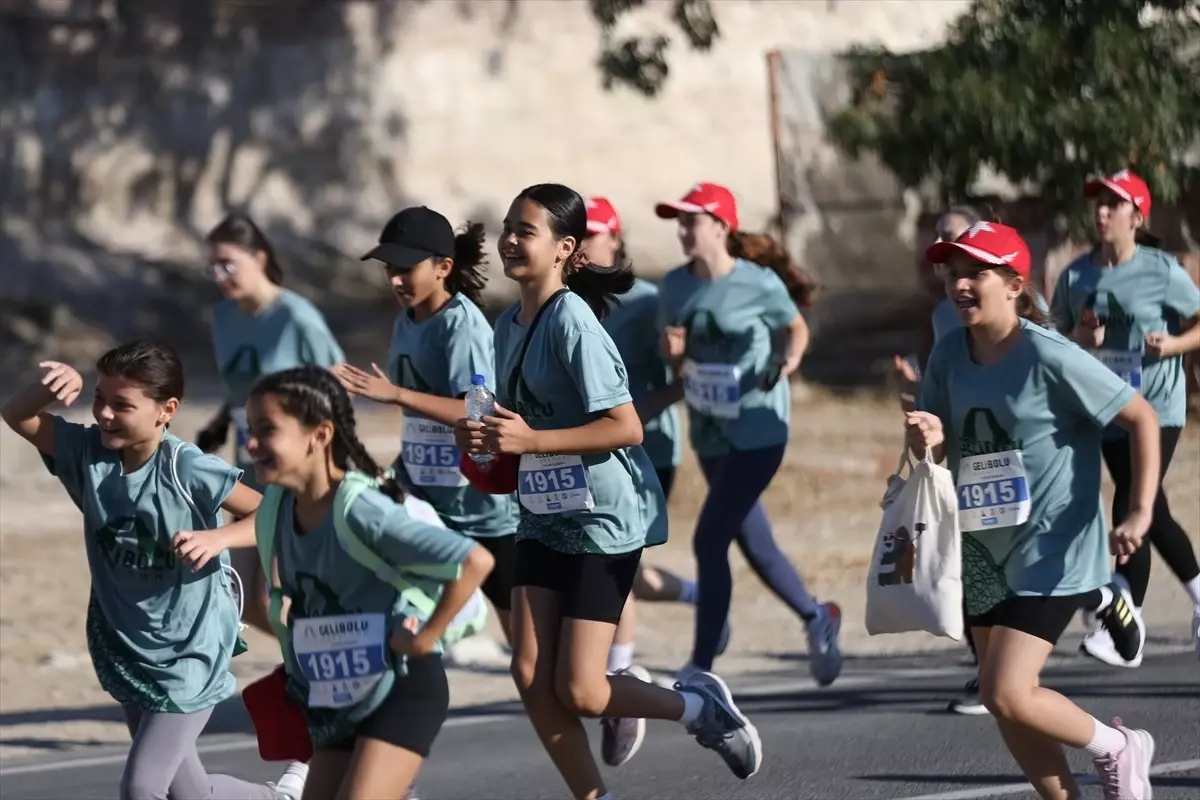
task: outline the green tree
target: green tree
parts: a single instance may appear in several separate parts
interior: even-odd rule
[[[671,43],[668,37],[661,35],[649,37],[617,37],[616,28],[621,16],[645,4],[645,0],[588,0],[592,14],[601,27],[603,50],[598,62],[605,89],[611,89],[618,85],[627,86],[650,98],[657,95],[669,76],[668,52]],[[674,0],[672,19],[694,49],[707,51],[720,33],[709,0]]]
[[[942,47],[902,56],[877,48],[858,48],[850,54],[853,102],[831,122],[831,137],[850,156],[872,151],[910,188],[932,179],[945,201],[962,200],[985,167],[1039,191],[1051,212],[1067,223],[1068,231],[1077,235],[1088,228],[1087,207],[1079,189],[1088,177],[1129,167],[1146,178],[1157,200],[1175,200],[1185,176],[1184,156],[1200,144],[1200,0],[978,0],[952,27]]]

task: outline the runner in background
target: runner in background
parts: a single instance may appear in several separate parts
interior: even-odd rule
[[[681,454],[678,415],[674,405],[682,395],[671,385],[670,372],[655,345],[659,335],[657,327],[658,290],[654,284],[636,277],[632,287],[614,303],[601,323],[614,342],[627,371],[630,393],[643,425],[643,448],[653,465],[665,498],[669,500]],[[639,562],[631,593],[627,599],[609,654],[608,669],[611,674],[626,669],[648,681],[649,673],[633,663],[636,616],[635,599],[650,602],[677,602],[695,605],[698,594],[696,583],[669,571]],[[601,266],[627,264],[619,214],[605,197],[592,197],[587,200],[588,235],[580,248],[590,262]],[[626,762],[644,735],[645,719],[602,720],[601,758],[612,767]],[[724,652],[729,636],[728,621],[717,654]]]
[[[1127,171],[1087,183],[1084,193],[1095,198],[1096,247],[1062,271],[1053,298],[1054,319],[1060,331],[1081,345],[1144,396],[1159,415],[1161,442],[1161,475],[1165,477],[1186,420],[1186,382],[1183,370],[1183,356],[1200,348],[1200,290],[1175,258],[1162,251],[1137,243],[1151,209],[1151,195],[1143,179]],[[1166,495],[1160,484],[1155,500],[1147,538],[1183,585],[1193,605],[1192,636],[1200,656],[1200,566],[1188,535],[1172,516]],[[1105,433],[1102,453],[1115,486],[1112,510],[1113,523],[1122,522],[1130,515],[1131,489],[1136,481],[1131,439],[1122,427],[1109,425]],[[1151,572],[1151,549],[1144,545],[1116,569],[1117,578],[1127,584],[1139,619]],[[1128,661],[1117,652],[1108,633],[1101,627],[1086,637],[1081,646],[1084,652],[1111,665],[1134,667],[1141,665],[1142,651]]]
[[[964,562],[963,579],[967,616],[979,653],[982,694],[1012,755],[1041,798],[1076,798],[1081,794],[1060,745],[1086,750],[1092,757],[1106,797],[1134,800],[1151,797],[1149,774],[1155,743],[1146,731],[1126,729],[1117,718],[1109,727],[1039,681],[1043,667],[1073,615],[1091,608],[1125,654],[1140,649],[1143,633],[1131,610],[1128,592],[1109,580],[1108,549],[1123,560],[1135,551],[1150,523],[1158,476],[1159,442],[1156,417],[1150,405],[1119,378],[1050,328],[1029,281],[1032,266],[1028,247],[1013,227],[980,221],[953,242],[932,244],[925,256],[930,262],[947,264],[947,293],[953,296],[966,329],[945,335],[932,350],[916,411],[906,414],[906,434],[913,455],[946,461],[957,482]],[[1114,421],[1130,431],[1134,456],[1133,512],[1108,535],[1100,492],[1100,453],[1103,428]]]
[[[678,220],[678,234],[687,263],[665,275],[659,286],[663,354],[677,377],[689,409],[690,439],[710,488],[693,539],[700,590],[692,660],[680,673],[711,669],[728,614],[733,584],[727,551],[734,540],[760,579],[804,621],[807,633],[810,671],[821,686],[834,682],[840,672],[842,659],[837,640],[841,622],[839,606],[815,601],[776,542],[761,497],[782,462],[789,435],[791,400],[789,378],[798,368],[808,342],[808,328],[796,305],[807,306],[816,287],[795,268],[783,247],[740,232],[735,201],[727,187],[700,182],[679,201],[657,205],[658,217]],[[747,261],[750,247],[766,264]]]
[[[492,569],[493,560],[487,550],[458,533],[414,519],[403,506],[404,491],[375,463],[357,436],[350,397],[332,373],[312,365],[269,374],[256,383],[248,399],[249,449],[260,482],[283,489],[282,494],[266,493],[276,515],[270,559],[283,594],[292,599],[285,626],[290,635],[283,647],[290,694],[301,700],[314,750],[304,800],[399,800],[406,797],[448,714],[449,692],[441,654],[440,638]],[[342,541],[334,517],[343,507],[345,524],[357,541],[427,598],[438,598],[431,612],[423,613],[411,598],[352,556]],[[338,501],[351,470],[376,479],[375,487]]]
[[[640,445],[643,428],[630,396],[625,369],[614,344],[597,319],[610,309],[614,296],[629,291],[634,277],[626,264],[601,268],[587,261],[579,247],[587,236],[586,204],[576,192],[559,184],[540,184],[523,189],[508,210],[498,245],[506,276],[518,283],[520,300],[501,315],[495,325],[497,413],[478,422],[460,420],[456,432],[460,449],[469,454],[492,453],[514,468],[521,506],[512,617],[514,648],[512,671],[531,723],[574,797],[580,800],[609,800],[580,717],[678,720],[703,746],[719,753],[736,776],[748,779],[761,765],[761,746],[755,729],[738,710],[727,687],[717,676],[700,672],[671,691],[627,673],[608,675],[606,660],[644,548],[666,542],[666,503],[649,460]]]
[[[195,746],[216,705],[235,694],[235,680],[228,666],[238,644],[238,610],[224,566],[223,549],[236,543],[253,545],[253,525],[249,518],[217,534],[222,509],[242,518],[253,514],[261,499],[258,493],[238,482],[242,471],[182,441],[167,430],[184,396],[183,368],[176,353],[166,346],[136,341],[106,352],[97,363],[98,381],[91,403],[96,425],[73,424],[44,410],[57,400],[68,407],[83,393],[83,379],[74,368],[58,362],[42,362],[45,376],[8,401],[0,412],[8,426],[38,449],[45,463],[83,514],[84,542],[91,579],[86,626],[87,647],[100,685],[120,705],[133,740],[118,791],[121,800],[162,800],[180,798],[299,799],[304,787],[304,770],[289,768],[278,784],[256,784],[206,772]],[[184,565],[178,555],[186,552],[196,566]]]
[[[226,403],[214,419],[197,435],[197,443],[206,454],[223,448],[232,422],[236,439],[234,464],[244,471],[243,482],[260,489],[253,477],[253,465],[246,448],[248,438],[244,405],[254,382],[262,375],[305,364],[329,367],[345,359],[320,312],[306,299],[282,287],[283,272],[272,247],[260,228],[247,216],[234,213],[225,218],[207,236],[212,271],[224,300],[214,305],[212,322],[213,342],[218,368],[226,390]],[[268,619],[267,583],[253,547],[231,550],[232,564],[240,576],[245,591],[243,621],[273,636]]]
[[[483,375],[494,392],[493,331],[480,309],[484,277],[483,226],[475,223],[456,236],[447,218],[424,206],[405,209],[394,216],[381,233],[378,246],[363,257],[384,263],[390,287],[402,308],[395,321],[386,372],[373,363],[371,373],[343,363],[332,370],[349,392],[404,410],[404,430],[400,455],[394,467],[398,479],[409,493],[431,504],[447,527],[479,542],[494,557],[495,565],[482,588],[495,609],[506,638],[511,643],[509,616],[515,561],[516,500],[510,495],[490,495],[471,486],[458,469],[460,458],[455,444],[453,426],[464,414],[464,399],[474,374]]]

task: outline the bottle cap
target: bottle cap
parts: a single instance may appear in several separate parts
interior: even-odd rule
[[[471,384],[474,386],[485,386],[485,379],[483,375],[475,374],[471,378]]]

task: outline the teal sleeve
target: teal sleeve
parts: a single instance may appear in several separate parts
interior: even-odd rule
[[[623,361],[610,337],[605,332],[577,328],[566,330],[564,339],[555,339],[562,342],[561,357],[573,379],[587,413],[607,410],[633,401],[628,386],[628,377]]]
[[[100,447],[98,426],[86,426],[70,422],[56,415],[52,415],[54,435],[54,454],[52,458],[42,453],[42,460],[50,474],[57,477],[76,506],[82,510],[84,499],[84,478],[86,469],[92,458],[91,454],[93,447]]]
[[[447,377],[451,397],[460,397],[465,395],[470,388],[472,375],[481,373],[485,378],[485,384],[491,391],[495,391],[496,383],[491,331],[486,328],[472,327],[464,318],[446,327],[444,349],[447,361]]]
[[[1173,262],[1170,267],[1165,301],[1165,305],[1185,319],[1193,318],[1200,309],[1200,289],[1190,276],[1178,262]]]
[[[764,290],[762,296],[763,310],[762,315],[765,322],[773,329],[789,325],[800,313],[798,308],[790,296],[787,287],[777,274],[766,267],[758,267],[763,273]]]
[[[942,339],[934,347],[929,357],[925,372],[922,378],[916,406],[918,410],[933,414],[939,418],[947,430],[947,437],[949,439],[950,411],[944,378],[948,353],[947,348],[939,345],[946,340]]]
[[[299,345],[301,363],[329,368],[345,361],[344,353],[338,344],[326,324],[304,324],[299,332]]]
[[[184,445],[178,461],[179,478],[191,496],[193,502],[199,511],[206,516],[216,516],[224,503],[243,474],[243,470],[229,465],[217,456],[203,453],[193,445]]]
[[[443,581],[453,580],[459,576],[462,564],[475,544],[473,540],[449,529],[428,524],[413,518],[404,507],[377,491],[366,491],[357,498],[350,510],[347,519],[352,531],[376,554],[395,569]]]
[[[1054,379],[1053,390],[1057,397],[1080,415],[1101,428],[1106,427],[1135,395],[1136,391],[1119,376],[1085,351],[1076,347],[1064,347],[1060,357],[1054,361],[1046,360]]]
[[[1051,302],[1050,315],[1057,330],[1064,333],[1071,331],[1075,326],[1069,302],[1069,277],[1070,269],[1066,268],[1059,275]]]

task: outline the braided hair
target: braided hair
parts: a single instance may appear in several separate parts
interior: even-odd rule
[[[327,420],[333,423],[335,433],[331,444],[333,462],[340,469],[348,471],[353,469],[376,478],[381,492],[397,502],[403,502],[405,494],[390,472],[386,471],[376,463],[356,435],[354,411],[348,394],[340,382],[327,370],[314,366],[303,366],[266,375],[257,382],[250,393],[255,397],[270,395],[278,399],[284,411],[307,427],[314,427]]]

